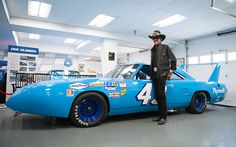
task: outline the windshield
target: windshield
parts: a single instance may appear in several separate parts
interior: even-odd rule
[[[58,76],[68,76],[66,75],[72,76],[76,76],[81,74],[77,71],[73,71],[63,70],[54,70],[50,72],[51,75]]]
[[[131,65],[124,65],[118,66],[116,67],[104,76],[106,78],[117,78],[126,79],[130,79],[134,72],[135,72],[139,65],[137,64],[133,64]]]

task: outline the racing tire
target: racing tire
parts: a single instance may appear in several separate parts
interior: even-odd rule
[[[186,109],[186,111],[190,112],[188,113],[198,114],[203,113],[206,108],[207,104],[207,95],[203,92],[196,92],[192,97],[192,99],[189,105]]]
[[[103,96],[97,93],[93,92],[89,92],[81,95],[76,98],[73,103],[70,112],[70,118],[75,125],[79,127],[90,127],[98,125],[103,121],[107,114],[108,108],[107,103]]]

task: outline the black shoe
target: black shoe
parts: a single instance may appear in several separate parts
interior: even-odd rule
[[[158,125],[162,125],[166,123],[166,119],[162,118],[158,121]]]
[[[156,117],[158,118],[154,118],[153,121],[156,122],[160,121],[161,119],[161,117]]]

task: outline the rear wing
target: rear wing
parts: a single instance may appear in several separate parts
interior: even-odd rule
[[[209,82],[218,82],[219,78],[219,77],[221,66],[220,64],[217,64],[214,69],[208,81]]]

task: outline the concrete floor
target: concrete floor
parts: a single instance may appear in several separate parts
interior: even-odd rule
[[[157,123],[151,120],[155,117],[155,113],[147,113],[110,117],[103,123],[99,126],[91,128],[77,128],[67,119],[53,119],[49,117],[45,117],[33,115],[24,114],[14,118],[14,112],[7,109],[0,110],[0,147],[61,147],[129,147],[162,147],[166,146],[173,147],[236,147],[236,108],[218,106],[214,105],[212,106],[208,106],[206,111],[202,114],[197,115],[193,114],[189,114],[184,111],[180,111],[176,113],[169,113],[167,123],[162,126],[158,126]]]

